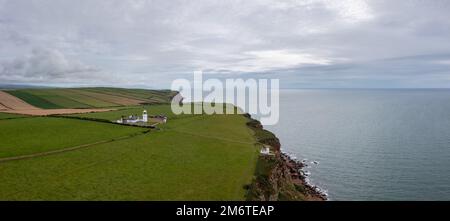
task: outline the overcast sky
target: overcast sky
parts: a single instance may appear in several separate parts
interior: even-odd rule
[[[304,88],[427,87],[450,87],[450,0],[375,0],[371,1],[357,0],[295,0],[285,1],[229,0],[225,1],[203,0],[187,1],[101,0],[35,0],[0,0],[0,83],[25,83],[61,85],[105,85],[168,88],[172,80],[182,77],[191,79],[193,70],[202,70],[215,78],[279,78],[283,88]]]

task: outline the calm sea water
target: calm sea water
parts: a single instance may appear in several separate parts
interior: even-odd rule
[[[304,169],[309,172],[311,182],[326,190],[331,200],[450,200],[450,90],[407,89],[409,90],[285,90],[280,93],[280,124],[265,127],[280,137],[283,150],[294,155],[299,159],[306,159],[310,166]],[[317,165],[309,162],[318,161]]]

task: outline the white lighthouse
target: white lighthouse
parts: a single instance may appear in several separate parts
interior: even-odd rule
[[[142,118],[143,122],[148,122],[148,117],[146,109],[145,111],[144,109],[143,113],[142,117],[143,115],[143,120]]]

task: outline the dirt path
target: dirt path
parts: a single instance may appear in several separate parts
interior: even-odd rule
[[[24,155],[9,157],[4,158],[0,158],[0,163],[18,160],[28,159],[33,158],[51,155],[61,153],[72,151],[80,149],[86,148],[97,145],[109,143],[121,140],[129,139],[137,136],[147,134],[145,133],[139,133],[137,134],[133,134],[117,138],[113,138],[113,139],[99,141],[92,143],[80,145],[72,147],[55,150],[37,153]]]

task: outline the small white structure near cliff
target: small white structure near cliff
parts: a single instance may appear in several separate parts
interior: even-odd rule
[[[263,155],[274,155],[274,154],[270,152],[270,148],[266,146],[265,146],[261,149],[260,153]]]
[[[155,116],[150,116],[150,118],[154,119],[152,120],[160,123],[167,123],[167,118],[168,120],[167,116],[163,115],[159,115]]]
[[[122,115],[121,119],[120,119],[115,122],[124,124],[129,123],[147,123],[148,121],[148,115],[146,110],[144,110],[142,116],[143,117],[140,117],[136,115],[131,115],[127,117],[123,116]]]

